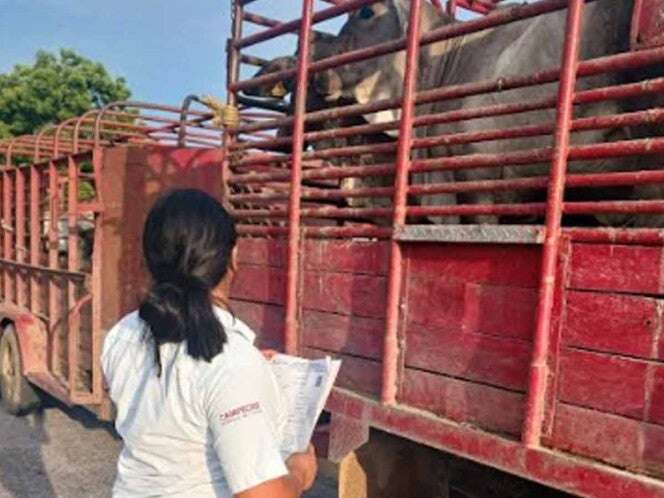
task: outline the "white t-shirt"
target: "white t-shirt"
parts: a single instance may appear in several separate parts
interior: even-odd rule
[[[160,347],[162,374],[157,376],[153,345],[136,311],[123,318],[107,335],[103,346],[102,366],[112,399],[117,407],[116,428],[125,443],[118,464],[118,473],[113,491],[113,497],[204,497],[227,498],[264,482],[288,474],[279,450],[285,415],[278,387],[266,361],[253,344],[255,335],[245,324],[220,308],[215,311],[227,334],[228,340],[222,352],[210,362],[195,360],[186,352],[186,344],[165,344]]]

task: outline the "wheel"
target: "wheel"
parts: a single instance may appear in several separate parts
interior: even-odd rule
[[[34,389],[22,374],[22,368],[17,336],[13,326],[10,325],[5,328],[0,339],[0,402],[3,408],[11,414],[16,415],[24,414],[28,412],[39,404],[39,397]]]

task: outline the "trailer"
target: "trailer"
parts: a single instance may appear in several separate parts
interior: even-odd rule
[[[0,182],[2,233],[0,324],[0,395],[3,408],[18,415],[40,402],[35,387],[70,405],[84,405],[104,419],[111,418],[111,406],[103,385],[100,356],[104,334],[120,316],[136,306],[145,280],[140,244],[143,220],[152,202],[166,189],[184,186],[201,188],[217,196],[221,195],[221,134],[208,108],[190,109],[192,98],[181,108],[138,102],[118,102],[42,130],[39,134],[0,140],[0,154],[4,160]]]
[[[585,0],[541,0],[514,7],[496,0],[456,0],[437,6],[451,14],[474,12],[468,18],[420,36],[416,20],[425,0],[411,0],[408,36],[369,48],[309,61],[312,27],[359,9],[374,0],[327,0],[315,10],[314,0],[302,0],[300,20],[271,19],[263,10],[269,2],[235,0],[228,52],[228,106],[191,110],[192,98],[179,108],[134,102],[117,103],[30,136],[0,142],[2,217],[0,383],[3,406],[17,414],[31,407],[37,387],[69,404],[84,405],[105,419],[112,416],[98,361],[104,334],[123,313],[135,308],[146,281],[138,243],[145,212],[158,193],[172,187],[197,186],[221,198],[238,220],[240,270],[232,291],[233,311],[259,333],[259,345],[309,357],[333,355],[344,359],[339,379],[330,399],[318,451],[339,464],[340,497],[543,496],[554,489],[580,496],[628,498],[664,496],[664,351],[662,334],[664,233],[660,228],[578,226],[563,223],[563,215],[614,213],[663,214],[663,199],[573,201],[564,196],[569,188],[663,184],[662,169],[567,174],[567,161],[644,155],[661,159],[664,141],[660,136],[578,145],[572,139],[581,127],[661,122],[661,108],[579,122],[573,111],[579,104],[663,94],[663,78],[576,91],[577,79],[664,63],[662,0],[635,0],[630,51],[585,61],[576,60]],[[567,8],[567,26],[561,65],[539,73],[423,90],[416,87],[420,47]],[[307,110],[308,81],[323,70],[403,50],[408,61],[401,98]],[[551,136],[551,148],[490,155],[473,155],[421,161],[411,152],[441,141],[510,140],[527,133]],[[454,122],[498,115],[509,116],[544,108],[557,110],[555,122],[449,137],[416,137],[412,131],[432,121]],[[550,164],[545,176],[475,182],[413,184],[412,172],[520,164],[531,161]],[[422,116],[414,104],[551,84],[538,100]],[[423,206],[412,199],[443,192],[502,191],[522,189],[541,191],[543,202]],[[270,62],[250,53],[257,43],[279,43],[294,34],[299,44],[296,67],[254,78],[244,68],[264,67]],[[513,224],[421,224],[421,218],[475,215],[530,215],[544,222]],[[293,104],[247,97],[245,90],[288,78],[297,82]],[[401,118],[387,126],[343,120],[398,108]],[[386,145],[350,141],[390,129],[399,131],[398,139]],[[372,159],[387,151],[395,156],[388,164]],[[331,148],[311,146],[332,138]],[[388,175],[391,185],[370,182]],[[335,125],[313,129],[312,122]]]

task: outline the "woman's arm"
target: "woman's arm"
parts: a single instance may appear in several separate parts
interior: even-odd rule
[[[317,471],[317,467],[315,451],[311,444],[306,452],[293,454],[286,462],[289,471],[288,475],[262,483],[259,485],[235,495],[235,498],[299,498],[303,492],[309,490],[314,483]]]

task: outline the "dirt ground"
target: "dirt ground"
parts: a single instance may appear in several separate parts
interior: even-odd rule
[[[88,412],[82,409],[70,409],[52,401],[41,412],[17,419],[0,410],[0,498],[82,498],[109,497],[115,474],[116,459],[121,447],[121,442],[115,434],[110,424],[101,423]],[[335,494],[335,483],[321,477],[314,490],[308,494],[307,498],[332,498]]]

